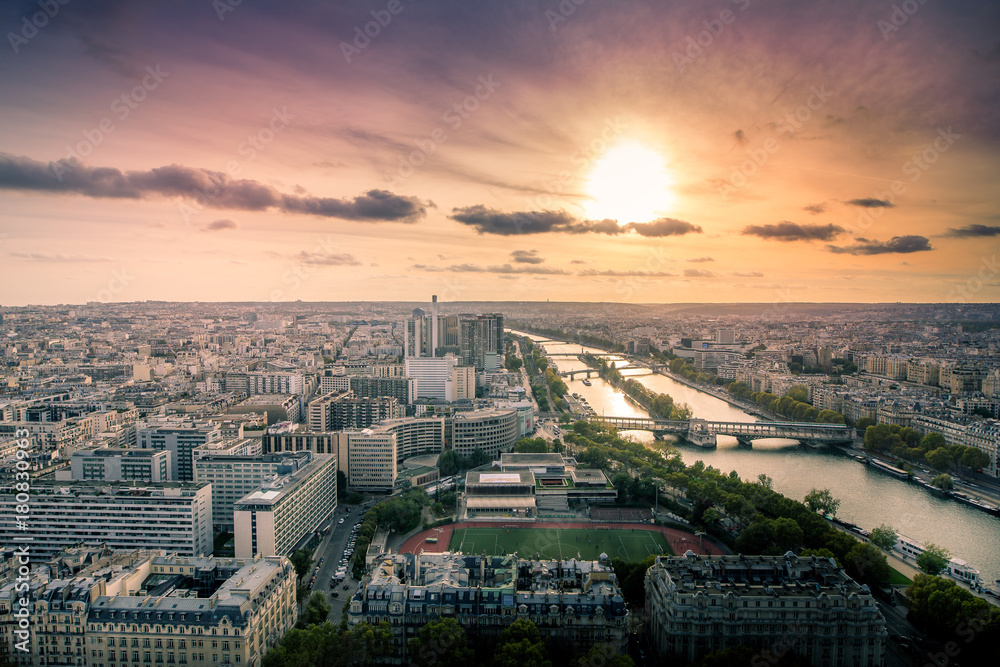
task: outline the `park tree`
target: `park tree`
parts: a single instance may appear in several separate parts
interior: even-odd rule
[[[944,491],[951,491],[954,487],[952,477],[945,472],[934,477],[931,482],[932,485]]]
[[[931,466],[940,471],[946,470],[950,468],[953,462],[952,456],[946,447],[940,447],[930,451],[925,454],[925,459]]]
[[[828,488],[820,490],[814,488],[804,497],[804,503],[814,512],[818,511],[833,516],[835,516],[840,504],[839,500],[834,498]]]
[[[916,627],[934,639],[942,641],[955,640],[960,648],[962,664],[975,665],[985,665],[996,663],[996,637],[1000,635],[1000,609],[958,586],[955,581],[939,577],[917,574],[906,593],[911,605],[909,617]],[[949,657],[943,654],[934,654],[931,659],[937,664],[945,664]]]
[[[986,452],[974,447],[966,447],[959,462],[964,467],[974,470],[979,470],[990,466],[990,457]]]
[[[871,543],[884,550],[888,551],[892,549],[896,543],[898,536],[894,529],[890,526],[883,524],[871,531],[869,535],[869,539]]]
[[[876,586],[888,583],[891,572],[885,555],[876,547],[870,544],[859,542],[845,557],[845,564],[848,574],[861,583],[871,586]]]
[[[929,542],[923,552],[916,557],[916,564],[919,569],[928,574],[934,576],[945,570],[951,557],[949,552],[944,548]]]
[[[329,615],[331,608],[325,593],[316,590],[308,599],[304,609],[300,616],[297,624],[299,628],[304,628],[310,625],[324,623]]]
[[[785,394],[786,397],[798,402],[808,402],[809,391],[806,385],[798,384],[791,387]]]
[[[771,552],[774,541],[774,530],[770,519],[759,519],[740,532],[735,544],[737,552],[748,554],[767,554]]]
[[[947,446],[944,436],[940,433],[936,432],[929,432],[919,441],[918,447],[926,453],[933,450]]]
[[[443,617],[428,623],[419,629],[416,636],[408,640],[407,648],[412,664],[422,667],[429,667],[433,665],[440,667],[465,667],[473,662],[474,652],[469,646],[464,628],[452,617]]]
[[[617,654],[613,648],[607,644],[595,644],[588,653],[580,657],[572,663],[573,667],[634,667],[635,663],[629,656]]]
[[[772,521],[773,538],[778,551],[784,553],[790,550],[794,551],[800,548],[803,543],[803,531],[796,521],[790,518],[782,517]]]
[[[512,451],[515,453],[548,453],[547,441],[543,438],[529,438],[525,437],[518,440],[515,444]]]
[[[877,423],[874,420],[868,417],[863,417],[858,420],[856,427],[859,431],[864,432],[869,426],[873,426]]]
[[[307,548],[301,548],[292,553],[290,560],[294,568],[299,579],[304,580],[312,567],[312,550]]]
[[[529,619],[518,619],[510,626],[501,632],[494,656],[494,667],[552,667],[552,662],[548,657],[546,646],[537,627]]]

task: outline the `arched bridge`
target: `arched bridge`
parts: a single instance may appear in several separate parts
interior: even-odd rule
[[[687,420],[665,420],[646,418],[629,418],[593,416],[591,420],[626,430],[645,430],[660,434],[672,434],[699,446],[710,448],[716,447],[716,435],[735,436],[741,445],[750,445],[754,439],[775,438],[795,439],[805,444],[818,444],[853,443],[857,438],[856,429],[844,425],[830,424],[780,422],[724,422],[695,419]]]
[[[563,377],[567,377],[571,379],[574,379],[576,375],[585,374],[587,378],[590,378],[592,373],[595,377],[599,375],[599,370],[595,369],[580,369],[582,370],[566,371],[559,374]]]

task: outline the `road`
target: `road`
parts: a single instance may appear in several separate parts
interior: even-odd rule
[[[328,601],[332,606],[329,619],[335,624],[340,622],[342,612],[347,600],[359,582],[355,580],[348,574],[347,578],[336,587],[337,597],[329,595],[332,591],[329,585],[331,577],[340,566],[340,559],[347,546],[354,523],[361,519],[364,511],[359,507],[343,506],[338,508],[332,519],[333,527],[329,534],[324,537],[314,554],[314,566],[310,576],[316,572],[316,581],[309,593],[320,591],[326,593]],[[324,558],[323,565],[317,569],[316,565],[320,558]],[[338,524],[339,518],[345,518],[344,524]],[[347,591],[343,588],[345,584],[349,585]]]

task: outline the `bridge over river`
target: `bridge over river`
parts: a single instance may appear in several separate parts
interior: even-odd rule
[[[671,420],[631,417],[615,417],[591,416],[591,421],[607,424],[621,430],[644,430],[659,434],[671,434],[702,447],[715,448],[717,435],[735,436],[741,445],[750,446],[755,439],[774,438],[793,439],[810,446],[822,444],[853,444],[858,437],[856,429],[843,425],[831,424],[781,422],[727,422],[696,419],[684,420]]]

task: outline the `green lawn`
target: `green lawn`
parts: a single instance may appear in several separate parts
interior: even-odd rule
[[[534,528],[464,528],[455,530],[449,546],[451,550],[471,554],[501,555],[517,552],[521,558],[577,558],[585,560],[597,560],[601,553],[631,561],[641,561],[650,555],[671,554],[670,548],[662,534],[650,531],[625,529],[560,529],[546,528],[542,525]]]
[[[912,580],[908,578],[901,573],[890,566],[891,573],[889,580],[889,585],[898,586],[908,586],[912,584]]]

